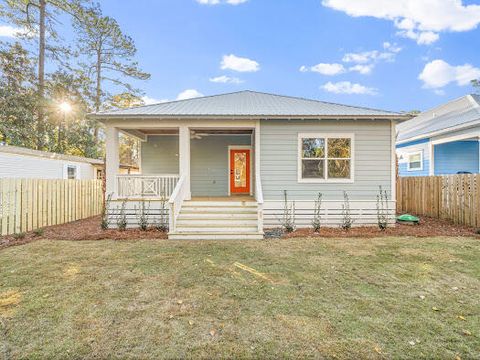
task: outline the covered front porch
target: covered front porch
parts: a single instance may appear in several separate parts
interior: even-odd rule
[[[193,121],[158,125],[147,124],[135,127],[127,126],[107,126],[106,153],[106,192],[115,204],[127,201],[132,205],[147,201],[151,204],[167,202],[170,234],[177,231],[177,219],[186,201],[204,206],[215,204],[221,208],[228,202],[238,205],[245,204],[258,206],[258,219],[262,217],[261,206],[263,199],[259,174],[259,127],[256,121],[236,125],[224,124],[220,121],[198,121]],[[135,137],[141,141],[139,174],[118,174],[119,148],[119,132]]]

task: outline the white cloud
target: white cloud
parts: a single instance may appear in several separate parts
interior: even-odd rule
[[[374,67],[374,64],[362,65],[363,64],[358,64],[349,68],[349,71],[352,71],[357,72],[361,74],[366,75],[371,73]]]
[[[337,94],[353,94],[372,95],[376,95],[377,91],[375,88],[367,87],[357,83],[352,83],[349,81],[343,81],[335,83],[329,82],[325,84],[320,88],[326,91]]]
[[[331,76],[341,74],[345,72],[346,71],[345,67],[341,64],[335,63],[330,64],[328,63],[320,63],[311,67],[303,66],[300,69],[301,72],[308,72],[308,71],[320,73],[320,74],[325,75]]]
[[[177,99],[178,100],[184,100],[193,98],[205,96],[203,94],[198,91],[194,89],[188,89],[178,94]]]
[[[238,57],[235,55],[232,54],[228,55],[224,55],[221,64],[221,70],[231,70],[241,72],[256,72],[260,70],[260,66],[258,62],[247,58]]]
[[[348,53],[344,55],[342,61],[349,63],[354,63],[363,64],[371,62],[384,61],[391,62],[395,60],[396,53],[389,51],[382,52],[380,51],[374,50],[372,51],[368,51],[356,53]]]
[[[423,88],[439,89],[451,83],[455,83],[459,86],[464,86],[470,84],[471,80],[480,78],[480,69],[468,64],[457,66],[453,66],[442,60],[438,59],[427,63],[418,78],[423,81]]]
[[[214,77],[209,79],[210,82],[217,83],[223,83],[240,84],[244,82],[244,81],[236,77],[231,77],[224,75],[216,77]]]
[[[370,74],[378,62],[394,62],[398,53],[403,49],[395,44],[387,42],[383,42],[383,51],[377,50],[368,51],[353,53],[347,53],[343,55],[342,62],[347,63],[352,63],[353,65],[347,68],[342,64],[336,63],[321,63],[310,67],[305,65],[300,67],[300,72],[307,72],[309,71],[331,76],[349,72],[357,72],[364,75]]]
[[[196,0],[199,4],[206,5],[214,5],[223,4],[238,5],[244,3],[245,3],[249,0]]]
[[[15,37],[19,36],[22,32],[22,29],[14,27],[7,25],[0,25],[0,37]]]
[[[416,41],[420,44],[430,44],[438,40],[439,33],[448,31],[453,32],[460,32],[472,30],[476,28],[480,22],[480,5],[463,5],[462,0],[429,0],[429,1],[417,0],[322,0],[322,4],[327,7],[344,12],[353,17],[359,17],[366,16],[389,20],[393,21],[395,26],[400,30],[399,35],[407,37]]]
[[[167,99],[158,99],[147,96],[143,96],[142,99],[145,104],[145,105],[149,105],[154,104],[166,102],[169,100]]]

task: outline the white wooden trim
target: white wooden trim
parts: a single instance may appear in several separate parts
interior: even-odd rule
[[[180,178],[185,177],[184,184],[184,191],[185,193],[184,200],[191,200],[191,167],[190,160],[191,162],[190,145],[191,141],[190,136],[190,128],[186,126],[181,126],[179,129],[179,162]]]
[[[253,196],[253,184],[252,177],[253,179],[252,172],[252,146],[250,145],[229,145],[228,148],[227,172],[228,174],[228,196],[231,196],[230,173],[230,151],[233,150],[250,150],[250,165],[249,163],[250,169],[250,187],[249,185],[250,190],[249,194]]]
[[[105,168],[106,186],[106,195],[112,194],[112,199],[115,199],[117,196],[116,180],[116,176],[119,170],[119,131],[117,127],[107,126],[105,131],[106,135],[105,145],[106,151],[106,164]]]
[[[407,171],[423,171],[423,161],[424,159],[423,150],[420,150],[416,151],[410,152],[406,154],[407,158]],[[419,154],[420,154],[420,168],[416,168],[412,169],[410,165],[410,157]]]
[[[354,183],[355,171],[355,133],[298,133],[297,143],[297,179],[298,183]],[[303,138],[325,138],[325,177],[324,179],[303,179],[302,176],[302,156],[301,156],[303,148],[302,143]],[[350,179],[328,179],[328,160],[334,160],[334,158],[328,158],[328,139],[333,139],[340,138],[349,138],[351,142],[351,147],[350,152],[351,157],[342,160],[350,160]]]
[[[394,202],[395,201],[397,196],[396,192],[397,170],[397,163],[396,142],[396,138],[397,136],[395,122],[391,120],[391,191],[390,189],[391,194],[391,198]]]
[[[255,128],[256,120],[252,119],[236,119],[234,122],[229,119],[220,119],[216,120],[210,119],[176,119],[166,119],[159,121],[159,119],[151,118],[131,118],[129,119],[110,119],[104,122],[107,126],[116,127],[123,129],[134,129],[139,130],[147,128],[150,129],[167,129],[178,128],[184,126],[194,128],[209,128],[213,129],[218,128],[226,128],[249,129]]]
[[[475,132],[473,133],[456,135],[442,138],[436,140],[432,139],[431,143],[435,145],[451,142],[459,141],[468,139],[477,140],[480,138],[480,130],[479,132]]]
[[[429,156],[430,154],[429,161],[429,175],[432,176],[433,176],[435,171],[434,167],[435,155],[435,144],[432,142],[430,142],[429,145]],[[423,160],[422,163],[423,165]]]

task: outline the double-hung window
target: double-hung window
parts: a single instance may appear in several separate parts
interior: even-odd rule
[[[423,152],[421,151],[420,151],[408,154],[408,171],[419,171],[423,170]]]
[[[298,135],[298,182],[353,182],[354,174],[353,158],[354,138],[353,134],[310,134],[307,133]]]

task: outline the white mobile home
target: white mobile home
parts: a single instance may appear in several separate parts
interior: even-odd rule
[[[162,198],[168,199],[169,215],[169,239],[208,239],[261,238],[264,228],[279,226],[284,206],[284,195],[286,190],[289,206],[294,206],[297,227],[310,226],[315,200],[319,192],[323,194],[322,216],[325,225],[338,225],[342,218],[343,192],[347,191],[350,201],[351,213],[356,225],[376,224],[376,199],[380,186],[387,191],[389,198],[389,212],[393,221],[395,202],[395,122],[406,118],[399,113],[329,103],[313,100],[246,91],[235,93],[191,99],[114,111],[103,112],[91,115],[106,125],[106,171],[107,193],[111,194],[114,203],[112,212],[123,201],[128,202],[127,209],[133,209],[141,201],[148,201],[152,214],[157,210]],[[140,175],[118,175],[119,149],[118,136],[121,131],[142,140]]]
[[[0,178],[26,178],[49,179],[93,179],[100,178],[103,170],[103,160],[54,153],[29,149],[27,148],[6,145],[0,147]]]

